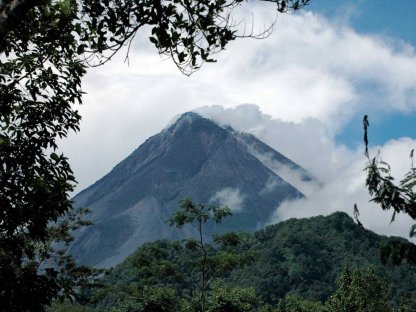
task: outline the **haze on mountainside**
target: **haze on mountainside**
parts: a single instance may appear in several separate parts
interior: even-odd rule
[[[214,122],[195,113],[185,113],[174,123],[158,134],[151,137],[101,179],[74,197],[75,206],[86,206],[92,210],[90,218],[95,224],[78,232],[70,252],[82,263],[99,267],[110,267],[116,265],[137,249],[143,243],[160,239],[181,239],[195,234],[192,228],[177,229],[171,228],[165,222],[178,208],[180,200],[189,197],[198,203],[228,206],[233,210],[233,216],[216,228],[212,223],[205,234],[208,239],[215,230],[223,232],[233,230],[254,231],[266,226],[276,209],[284,201],[305,197],[296,187],[287,182],[275,172],[280,168],[298,176],[300,181],[306,182],[315,180],[308,172],[252,135],[235,131],[232,127],[222,127]]]

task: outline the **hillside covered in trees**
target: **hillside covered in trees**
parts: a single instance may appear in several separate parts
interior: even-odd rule
[[[341,311],[335,307],[338,303],[345,309],[350,303],[339,303],[339,300],[365,301],[366,310],[354,309],[350,311],[400,311],[414,311],[415,305],[410,299],[416,294],[416,271],[405,263],[398,266],[388,263],[382,263],[380,256],[380,246],[389,241],[403,239],[382,237],[357,225],[347,214],[339,212],[326,217],[320,216],[307,219],[293,219],[269,226],[253,234],[240,234],[244,241],[237,246],[216,247],[212,244],[208,251],[211,256],[219,261],[214,264],[217,268],[226,263],[234,263],[233,269],[216,276],[212,274],[213,282],[207,294],[208,311],[263,311],[315,311]],[[185,242],[163,240],[145,244],[121,264],[107,272],[100,282],[101,286],[92,290],[85,290],[79,297],[81,311],[86,308],[96,311],[171,311],[177,309],[192,311],[192,299],[198,292],[197,286],[200,275],[194,263],[199,260],[194,250],[190,249]],[[233,262],[226,259],[231,254],[241,255]],[[149,301],[160,307],[164,305],[164,309],[149,308]],[[65,305],[55,305],[53,309],[65,311]],[[227,309],[224,302],[231,304]]]

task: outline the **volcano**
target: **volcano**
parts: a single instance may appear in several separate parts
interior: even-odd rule
[[[108,174],[74,197],[74,205],[78,207],[88,207],[92,211],[89,217],[94,224],[76,233],[70,251],[79,262],[92,266],[106,268],[111,267],[119,263],[136,250],[142,244],[159,239],[181,239],[195,234],[192,228],[185,227],[181,229],[169,227],[165,222],[179,207],[181,199],[190,198],[196,203],[226,206],[230,207],[233,215],[220,225],[208,224],[205,233],[207,238],[215,232],[223,232],[232,230],[255,231],[267,224],[282,201],[300,198],[304,196],[296,187],[287,182],[273,170],[270,165],[284,167],[298,173],[304,181],[313,179],[308,172],[252,135],[236,131],[230,127],[220,125],[191,111],[182,115],[171,125],[159,133],[149,138],[132,153],[112,169]]]

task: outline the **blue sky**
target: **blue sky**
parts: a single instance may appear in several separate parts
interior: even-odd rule
[[[416,11],[416,3],[412,0],[400,0],[398,1],[386,0],[311,0],[308,10],[320,13],[330,19],[334,18],[338,18],[347,14],[350,22],[353,27],[360,32],[365,33],[372,33],[381,34],[393,37],[399,38],[413,45],[416,45],[416,21],[415,17]]]
[[[400,40],[416,48],[416,2],[412,0],[393,1],[389,0],[312,0],[308,9],[323,15],[332,20],[342,18],[347,18],[350,26],[359,33],[373,35],[377,35],[391,38],[393,40]],[[416,115],[414,110],[403,112],[372,112],[369,117],[371,122],[370,135],[370,145],[380,145],[389,140],[404,137],[416,138]],[[354,147],[362,143],[362,116],[368,112],[360,109],[337,136],[337,142],[348,145],[350,147]]]
[[[394,113],[374,115],[370,116],[369,140],[370,146],[381,145],[390,140],[403,137],[416,138],[416,115],[411,112],[404,114],[395,112]],[[361,114],[357,114],[348,122],[340,133],[335,137],[340,144],[345,144],[352,148],[363,144],[363,132],[362,119],[365,112],[361,112]]]

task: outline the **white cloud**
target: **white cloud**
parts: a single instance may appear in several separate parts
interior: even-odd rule
[[[364,155],[364,146],[356,150],[350,150],[343,146],[337,146],[331,137],[324,133],[322,124],[316,120],[306,120],[297,124],[274,119],[262,113],[256,105],[242,105],[235,108],[224,109],[218,106],[199,108],[198,112],[224,125],[230,125],[234,128],[255,134],[271,146],[317,175],[318,181],[306,182],[302,181],[297,173],[289,169],[270,162],[266,155],[260,155],[271,170],[278,174],[305,194],[306,198],[285,202],[276,208],[276,213],[270,221],[272,223],[294,217],[298,218],[330,214],[336,211],[343,211],[352,216],[354,203],[358,205],[360,213],[360,220],[366,227],[380,234],[401,236],[408,237],[409,228],[415,222],[406,215],[400,214],[396,217],[396,221],[390,224],[392,211],[384,211],[377,205],[371,202],[371,198],[365,186],[365,174],[364,170],[367,161]],[[388,141],[384,146],[377,146],[370,149],[370,155],[376,156],[379,150],[381,158],[391,165],[393,175],[399,180],[410,168],[411,163],[409,156],[410,151],[416,147],[416,141],[409,138]],[[264,187],[274,187],[271,182]]]
[[[325,130],[324,123],[316,119],[309,118],[297,123],[293,122],[287,122],[273,118],[269,115],[263,114],[258,106],[251,104],[247,104],[227,109],[220,106],[203,107],[196,109],[197,112],[222,124],[227,124],[238,130],[251,133],[258,137],[270,146],[306,169],[321,181],[324,182],[333,178],[334,169],[344,165],[351,157],[351,152],[343,146],[336,146],[333,140],[333,134]],[[281,168],[274,168],[274,171],[285,174]],[[297,179],[293,174],[290,178]]]
[[[352,216],[355,202],[359,208],[360,216],[359,218],[365,227],[382,234],[408,237],[408,235],[411,225],[416,222],[406,215],[401,214],[397,215],[396,220],[390,224],[390,222],[393,211],[382,211],[381,207],[375,203],[369,202],[371,198],[365,186],[365,173],[363,169],[365,168],[366,160],[362,153],[356,152],[355,156],[353,161],[346,163],[344,167],[337,171],[334,179],[322,186],[307,194],[307,198],[284,203],[277,209],[274,217],[270,223],[291,218],[308,217],[322,214],[327,215],[337,211],[343,211]],[[370,155],[376,155],[378,148],[383,159],[391,165],[393,174],[398,181],[410,168],[410,160],[408,156],[410,152],[416,145],[416,141],[408,138],[401,138],[403,139],[390,141],[381,147],[374,148],[370,150]]]
[[[243,207],[244,198],[245,196],[241,194],[239,189],[233,188],[229,188],[229,187],[221,190],[215,193],[210,200],[213,204],[217,204],[221,206],[226,206],[232,210],[232,211],[236,212],[240,211]]]
[[[124,55],[120,55],[104,66],[90,71],[83,84],[87,92],[80,110],[83,120],[80,132],[62,142],[61,149],[69,158],[79,182],[78,192],[100,178],[150,136],[160,131],[175,115],[204,106],[212,106],[204,112],[240,130],[249,131],[308,170],[325,184],[321,191],[310,197],[309,203],[320,207],[320,212],[351,209],[354,202],[359,204],[363,221],[368,220],[369,226],[384,232],[398,226],[399,221],[389,227],[377,208],[370,210],[363,186],[361,153],[335,144],[334,137],[354,115],[365,111],[372,116],[397,111],[414,113],[416,106],[416,53],[413,47],[391,38],[359,34],[339,20],[329,21],[309,11],[298,15],[279,15],[274,33],[265,40],[237,40],[218,56],[218,63],[205,65],[191,77],[182,76],[170,60],[162,60],[147,41],[147,29],[136,41],[130,55],[130,67],[123,63]],[[270,7],[251,4],[256,12],[254,22],[271,21],[275,15]],[[407,144],[392,141],[382,149],[386,158],[391,154],[394,163],[402,155],[387,147],[407,149]],[[289,217],[288,208],[281,210],[280,218]],[[243,103],[256,103],[258,107],[253,105],[237,106]]]

